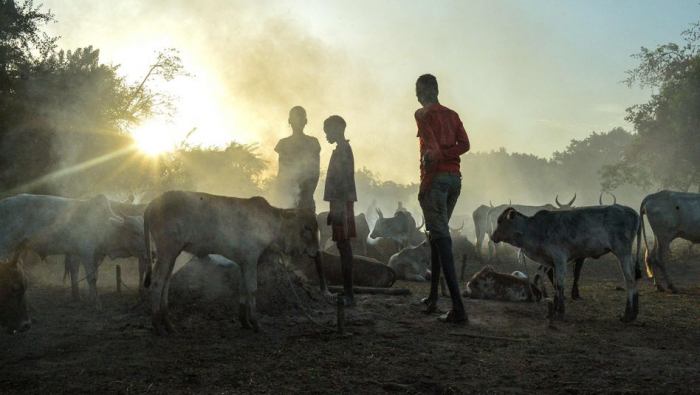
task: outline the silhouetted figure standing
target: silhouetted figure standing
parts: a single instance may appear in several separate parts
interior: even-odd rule
[[[467,315],[460,292],[454,264],[451,239],[448,224],[461,191],[460,156],[470,150],[469,140],[458,114],[452,110],[441,105],[438,100],[438,83],[434,76],[427,74],[419,77],[416,83],[416,96],[422,108],[415,112],[415,119],[417,123],[421,157],[420,168],[421,181],[419,195],[419,202],[422,208],[431,248],[431,285],[429,297],[423,299],[428,313],[437,311],[438,293],[438,286],[442,269],[452,300],[452,310],[438,318],[439,322],[462,323],[467,321]]]
[[[334,115],[324,121],[324,132],[329,143],[337,145],[331,156],[328,168],[324,193],[324,200],[330,202],[330,212],[328,216],[328,225],[332,226],[332,240],[335,241],[340,254],[344,284],[344,292],[343,296],[348,307],[355,306],[353,287],[353,255],[350,238],[356,236],[356,231],[354,215],[354,203],[357,199],[354,175],[354,156],[348,140],[345,139],[345,132],[346,124],[342,117]]]
[[[284,199],[282,206],[288,207],[292,206],[310,210],[315,213],[316,209],[313,197],[318,183],[320,170],[320,145],[317,139],[304,133],[304,128],[307,124],[306,111],[299,105],[290,110],[288,121],[294,132],[291,136],[281,139],[274,150],[279,154],[279,166],[277,180],[277,189],[279,197]]]
[[[408,210],[404,207],[402,202],[400,200],[398,203],[398,206],[395,212],[396,213],[402,212],[407,213],[408,213]]]

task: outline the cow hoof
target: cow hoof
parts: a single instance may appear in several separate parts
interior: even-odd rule
[[[581,300],[581,297],[578,295],[573,295],[571,296],[572,300]]]
[[[665,292],[665,288],[664,287],[660,285],[656,285],[655,287],[657,292]]]
[[[633,322],[636,318],[636,314],[629,314],[627,313],[619,318],[622,323],[629,323]]]
[[[428,298],[424,298],[420,301],[426,306],[424,312],[427,314],[432,314],[437,312],[437,300]]]
[[[168,334],[163,328],[159,321],[158,321],[154,318],[152,323],[157,336],[163,337],[167,337],[169,335]]]
[[[676,294],[680,294],[680,292],[677,288],[673,287],[668,288],[670,289],[671,293]]]

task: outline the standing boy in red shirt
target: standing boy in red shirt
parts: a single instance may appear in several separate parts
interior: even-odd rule
[[[427,74],[419,77],[416,83],[416,96],[422,108],[415,112],[420,146],[420,183],[419,200],[425,219],[425,225],[428,232],[431,248],[431,285],[429,297],[423,299],[427,312],[432,313],[437,310],[438,290],[441,268],[449,289],[452,301],[452,310],[437,319],[442,322],[463,323],[468,320],[460,292],[454,264],[451,239],[448,224],[461,190],[460,156],[470,150],[469,140],[462,123],[457,113],[450,109],[441,105],[438,100],[438,83],[433,75]]]
[[[330,202],[330,212],[328,216],[328,225],[332,225],[332,240],[335,241],[340,254],[344,285],[344,292],[343,296],[347,307],[355,306],[353,287],[353,254],[350,241],[350,237],[356,237],[356,232],[354,216],[354,203],[357,199],[354,175],[354,158],[352,150],[344,135],[346,124],[342,117],[335,115],[325,120],[324,129],[328,143],[338,144],[331,157],[327,173],[324,195],[324,200]]]

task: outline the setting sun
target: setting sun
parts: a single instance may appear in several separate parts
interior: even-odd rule
[[[135,141],[137,148],[144,153],[149,155],[156,156],[172,150],[175,148],[176,142],[176,138],[173,133],[171,125],[160,123],[149,122],[142,125],[133,131],[132,135]]]

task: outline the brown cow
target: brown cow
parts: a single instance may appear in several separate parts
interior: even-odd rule
[[[474,275],[468,283],[462,296],[477,299],[485,299],[517,302],[522,301],[532,302],[533,300],[540,301],[543,295],[538,288],[528,282],[528,280],[516,275],[495,272],[492,266],[487,265]]]

